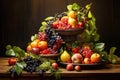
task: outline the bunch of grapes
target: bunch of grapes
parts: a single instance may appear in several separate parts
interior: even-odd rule
[[[62,43],[62,39],[58,34],[58,33],[53,32],[51,28],[49,27],[47,28],[46,28],[45,32],[47,36],[46,35],[46,39],[48,43],[48,47],[53,49],[56,50],[59,48],[60,48],[60,47]]]
[[[31,72],[31,73],[36,71],[36,67],[37,67],[41,64],[42,64],[41,60],[36,58],[33,58],[29,56],[25,58],[24,61],[26,63],[26,67],[24,69],[25,71],[30,72]]]
[[[43,32],[38,32],[38,37],[37,38],[42,41],[42,40],[45,41],[46,39],[46,34]]]
[[[88,58],[90,58],[93,53],[94,52],[90,49],[86,47],[81,50],[83,57]]]

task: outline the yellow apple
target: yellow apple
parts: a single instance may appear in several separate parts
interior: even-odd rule
[[[77,23],[76,19],[74,19],[70,17],[69,16],[68,23],[69,24],[73,27],[71,28],[75,28],[75,27]]]
[[[90,58],[91,62],[93,63],[97,63],[101,61],[101,57],[100,54],[96,53],[93,53]]]

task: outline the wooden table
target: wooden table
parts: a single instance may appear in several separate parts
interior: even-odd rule
[[[61,80],[120,80],[120,62],[116,63],[118,64],[107,64],[104,68],[91,70],[82,70],[78,72],[76,71],[68,71],[64,68],[60,68],[61,72],[62,70],[61,76]],[[32,73],[28,73],[24,71],[22,73],[20,76],[17,76],[12,78],[7,71],[10,67],[7,62],[8,58],[0,58],[0,80],[55,80],[55,78],[54,77],[50,77],[49,74],[50,72],[49,71],[45,72],[43,76],[42,76],[37,73],[36,72],[31,74]]]

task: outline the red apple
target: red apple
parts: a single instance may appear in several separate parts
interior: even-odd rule
[[[40,48],[32,48],[31,52],[35,54],[40,54]]]
[[[90,58],[84,58],[84,64],[90,64],[91,63]]]
[[[74,53],[72,57],[71,58],[72,62],[75,63],[81,63],[83,60],[83,58],[81,54],[77,53],[75,55]]]
[[[44,50],[44,49],[48,48],[48,46],[47,41],[40,41],[38,44],[38,48],[40,48],[40,50]]]
[[[16,64],[16,59],[14,58],[9,58],[8,60],[8,64],[11,66]]]
[[[80,71],[81,69],[82,68],[78,65],[74,67],[76,71]]]
[[[52,68],[54,69],[58,69],[58,65],[55,61],[55,63],[52,63]]]
[[[66,67],[66,68],[68,71],[72,71],[74,67],[72,63],[68,63]]]

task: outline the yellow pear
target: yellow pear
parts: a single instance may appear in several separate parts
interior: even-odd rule
[[[64,51],[63,52],[60,57],[60,59],[63,63],[64,62],[70,61],[70,55],[66,50]]]
[[[68,21],[68,25],[69,23],[72,27],[73,28],[76,26],[77,22],[74,18],[69,17]]]

